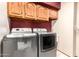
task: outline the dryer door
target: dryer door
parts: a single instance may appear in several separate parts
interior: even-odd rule
[[[54,34],[41,34],[40,37],[40,42],[41,50],[42,52],[51,50],[52,49],[56,48],[56,35]]]

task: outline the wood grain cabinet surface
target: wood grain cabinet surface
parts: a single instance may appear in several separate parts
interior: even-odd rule
[[[14,2],[8,2],[8,15],[11,17],[22,17],[23,15],[23,10],[22,12],[23,7],[21,2],[16,2],[18,3]]]
[[[27,2],[29,3],[24,3],[24,17],[27,18],[32,19],[36,19],[36,5],[33,3],[31,3]]]
[[[58,10],[56,10],[50,9],[44,6],[37,4],[36,4],[32,2],[8,2],[8,16],[11,17],[16,17],[17,19],[17,17],[26,19],[31,20],[38,20],[45,21],[49,21],[49,17],[51,19],[57,19],[58,17]]]
[[[57,10],[49,9],[49,18],[53,20],[56,20],[58,17],[58,11]]]
[[[50,21],[49,20],[49,9],[40,5],[37,5],[37,10],[36,15],[38,20]]]

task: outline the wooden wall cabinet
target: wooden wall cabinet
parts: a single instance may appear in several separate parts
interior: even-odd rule
[[[33,3],[31,3],[27,2],[29,3],[19,2],[9,2],[8,5],[8,15],[11,17],[18,17],[26,19],[36,19],[36,5]]]
[[[50,21],[49,20],[49,9],[40,5],[37,5],[37,10],[36,15],[38,20]]]
[[[50,9],[49,12],[49,18],[53,20],[54,18],[54,20],[58,18],[58,11],[56,10]]]
[[[23,15],[23,10],[22,12],[23,7],[21,2],[16,2],[18,3],[14,2],[8,2],[8,15],[11,17],[22,17]]]
[[[11,17],[17,17],[27,19],[31,20],[29,19],[35,20],[48,21],[49,21],[49,17],[51,19],[57,19],[58,17],[58,10],[56,10],[50,9],[44,6],[30,2],[8,2],[8,15]]]
[[[37,2],[40,3],[43,5],[47,6],[49,8],[53,9],[54,8],[58,10],[61,8],[61,2]]]
[[[36,19],[36,5],[33,3],[31,3],[27,2],[29,3],[24,3],[24,18]]]

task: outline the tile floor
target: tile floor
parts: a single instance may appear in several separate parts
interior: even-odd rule
[[[59,51],[57,51],[57,57],[69,57],[65,55]]]

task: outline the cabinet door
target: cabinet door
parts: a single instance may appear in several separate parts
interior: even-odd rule
[[[49,12],[48,8],[41,6],[42,5],[37,5],[37,12],[36,13],[37,19],[47,21],[49,21]]]
[[[58,12],[59,11],[55,10],[50,9],[49,12],[49,18],[52,19],[57,19],[58,17]]]
[[[21,2],[8,2],[8,12],[9,16],[13,17],[17,16],[22,17],[22,11],[23,7]]]
[[[36,19],[36,5],[33,3],[25,3],[24,6],[24,17],[28,19]]]

